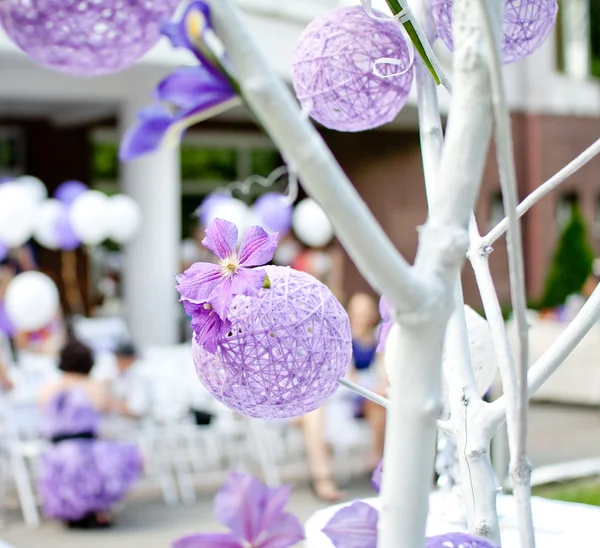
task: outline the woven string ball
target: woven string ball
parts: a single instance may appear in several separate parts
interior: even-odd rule
[[[510,64],[518,61],[526,57],[540,47],[549,35],[556,21],[558,6],[557,0],[505,0],[504,31],[502,50],[502,64]],[[452,12],[453,0],[432,0],[432,12],[438,36],[450,50],[454,50],[454,45],[452,33]]]
[[[159,41],[162,22],[172,16],[180,0],[74,0],[9,0],[0,3],[0,22],[9,36],[17,46],[39,64],[55,70],[81,76],[94,76],[116,72],[128,67],[153,47]]]
[[[489,541],[482,538],[463,533],[448,533],[444,535],[426,538],[426,548],[496,548],[496,546]]]
[[[409,67],[411,60],[409,48],[397,23],[392,21],[381,21],[369,17],[361,6],[337,8],[315,20],[306,28],[297,45],[292,68],[292,78],[296,94],[304,110],[310,113],[311,117],[328,128],[340,131],[353,132],[368,130],[390,122],[396,117],[408,99],[413,77],[413,70]],[[375,62],[381,59],[395,59],[400,64],[378,63],[376,69],[384,78],[374,72]],[[384,17],[380,12],[376,15]]]
[[[228,316],[232,323],[231,331],[218,342],[217,353],[211,354],[195,343],[193,349],[196,371],[203,384],[215,398],[227,406],[247,416],[259,418],[289,418],[303,415],[320,407],[338,388],[337,380],[346,375],[352,356],[350,325],[346,312],[327,287],[308,274],[285,267],[267,266],[265,270],[270,280],[271,289],[262,289],[256,297],[237,295],[232,302]]]

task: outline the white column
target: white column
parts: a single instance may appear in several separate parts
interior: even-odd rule
[[[574,78],[584,80],[590,77],[591,50],[589,0],[566,0],[561,3],[565,69],[566,74]]]
[[[134,342],[141,347],[174,344],[179,341],[181,311],[174,277],[179,271],[179,261],[181,218],[181,198],[180,157],[178,149],[165,149],[121,165],[120,174],[122,191],[135,199],[141,207],[143,217],[142,226],[137,236],[126,246],[123,276],[123,285],[126,315]],[[127,129],[135,120],[138,109],[149,101],[129,101],[123,107],[121,113],[121,130]]]

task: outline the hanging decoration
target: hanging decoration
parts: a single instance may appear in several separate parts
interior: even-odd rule
[[[412,59],[412,50],[396,22],[380,20],[386,16],[376,11],[377,19],[369,16],[361,6],[338,8],[316,19],[305,29],[296,48],[292,69],[292,79],[296,94],[304,110],[315,120],[328,128],[340,131],[353,132],[368,130],[393,121],[407,101],[413,80]]]
[[[131,240],[137,233],[140,227],[142,219],[142,213],[139,205],[134,199],[129,196],[120,194],[110,197],[108,201],[108,237],[116,243],[123,244]]]
[[[318,248],[326,246],[332,239],[334,235],[333,227],[327,216],[321,207],[313,199],[307,198],[300,202],[294,210],[292,223],[294,232],[301,242],[311,247]]]
[[[16,181],[4,183],[0,187],[0,240],[9,247],[19,247],[25,243],[30,239],[33,232],[36,220],[36,216],[37,202],[29,188],[21,187]]]
[[[54,194],[54,198],[58,200],[67,206],[71,206],[77,197],[89,190],[89,187],[82,182],[73,180],[63,182],[59,185]]]
[[[48,68],[78,76],[95,76],[118,72],[130,66],[145,54],[158,42],[162,23],[170,18],[179,4],[179,0],[149,0],[142,2],[135,0],[72,1],[58,0],[17,0],[8,2],[0,2],[0,22],[6,32],[18,47],[36,62]]]
[[[233,223],[218,219],[207,230],[203,245],[218,256],[219,264],[197,263],[178,278],[181,300],[187,312],[192,318],[192,327],[195,333],[193,350],[197,373],[203,384],[214,397],[229,407],[248,416],[267,418],[285,418],[300,416],[321,406],[337,388],[337,380],[346,374],[351,360],[352,350],[349,320],[346,312],[327,287],[310,275],[285,267],[268,266],[256,268],[272,260],[277,244],[277,235],[268,235],[261,227],[251,227],[244,233],[239,251],[235,250],[239,232]]]
[[[523,59],[539,48],[549,36],[556,21],[558,10],[558,0],[505,0],[504,27],[502,50],[502,64],[510,64]],[[431,8],[437,34],[442,41],[450,50],[454,51],[454,45],[452,31],[452,18],[453,0],[432,0]]]
[[[433,537],[426,538],[426,548],[498,548],[488,540],[468,534],[459,532],[455,532]]]
[[[217,206],[220,202],[226,202],[232,199],[230,194],[226,192],[221,192],[217,191],[207,196],[195,212],[198,217],[200,225],[207,228],[215,217],[212,213],[213,208]]]
[[[88,245],[97,245],[107,238],[108,234],[108,213],[109,205],[107,196],[99,191],[89,190],[76,198],[70,208],[69,216],[72,228],[77,237],[84,243]]]
[[[252,210],[256,218],[258,225],[263,227],[270,234],[277,232],[280,238],[284,236],[291,230],[293,209],[286,197],[277,193],[267,193],[258,198],[252,208]]]
[[[48,197],[48,192],[45,184],[38,178],[33,176],[26,175],[24,176],[18,177],[15,181],[20,187],[26,189],[30,194],[32,200],[36,203],[40,203]]]
[[[30,271],[18,275],[8,284],[5,295],[5,305],[6,315],[16,330],[29,332],[36,331],[45,327],[49,324],[59,311],[59,292],[53,280],[41,272]]]

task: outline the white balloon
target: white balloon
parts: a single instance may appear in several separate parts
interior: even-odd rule
[[[59,307],[59,295],[57,287],[49,277],[39,272],[31,271],[17,275],[7,286],[5,297],[5,308],[7,316],[18,330],[25,331],[35,331],[46,327],[58,313]]]
[[[235,224],[238,228],[239,234],[239,238],[241,238],[243,231],[249,226],[248,224],[250,220],[250,208],[242,201],[232,197],[230,200],[225,200],[218,202],[211,208],[207,218],[207,227],[217,218],[226,220]]]
[[[108,236],[117,243],[125,243],[132,239],[140,228],[142,217],[141,209],[138,203],[132,197],[125,195],[116,195],[108,199]]]
[[[34,230],[37,204],[27,189],[21,187],[17,182],[11,182],[0,185],[0,241],[11,247],[17,247],[22,245],[30,239]]]
[[[60,244],[58,234],[56,229],[58,220],[64,210],[64,205],[59,201],[55,199],[48,199],[41,203],[38,207],[34,232],[34,237],[37,242],[46,248],[51,249],[58,249]]]
[[[312,247],[322,247],[329,243],[334,235],[333,227],[326,214],[320,206],[313,199],[307,198],[299,203],[294,210],[292,222],[293,229],[297,237],[305,244]]]
[[[27,189],[30,194],[32,198],[36,203],[40,203],[48,197],[48,192],[47,188],[43,182],[36,177],[27,175],[19,177],[16,181],[20,186]]]
[[[71,206],[70,211],[70,220],[73,231],[78,238],[84,243],[90,245],[97,245],[107,238],[109,234],[109,200],[107,196],[99,191],[89,190],[78,196]]]

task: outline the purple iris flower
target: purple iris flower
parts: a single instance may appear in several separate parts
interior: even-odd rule
[[[388,337],[393,324],[391,316],[391,309],[390,305],[385,296],[382,296],[380,300],[379,307],[380,314],[382,319],[379,330],[378,335],[378,341],[377,352],[383,352],[385,349],[385,344]]]
[[[178,277],[178,290],[187,312],[191,315],[197,342],[210,352],[214,352],[216,348],[216,341],[228,327],[227,313],[232,300],[237,295],[256,295],[264,285],[266,274],[264,270],[255,268],[271,261],[278,244],[278,233],[269,235],[261,227],[250,227],[244,232],[239,251],[236,250],[238,239],[238,229],[234,223],[217,218],[206,230],[206,237],[201,244],[214,253],[219,259],[218,264],[206,263],[196,263]]]
[[[177,144],[185,130],[195,124],[227,110],[241,103],[236,90],[236,84],[226,67],[227,63],[224,50],[211,26],[209,7],[203,2],[192,2],[185,11],[179,21],[171,22],[164,26],[163,31],[171,40],[174,47],[183,47],[191,50],[200,62],[198,66],[180,68],[160,82],[155,93],[157,103],[142,109],[138,115],[138,121],[128,131],[121,142],[120,153],[121,160],[127,161],[156,150],[166,144]]]
[[[291,487],[268,488],[259,480],[249,475],[232,473],[214,499],[214,517],[230,529],[230,533],[199,533],[182,538],[173,543],[173,548],[289,548],[304,540],[303,527],[296,517],[284,511],[291,491]]]

